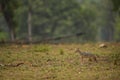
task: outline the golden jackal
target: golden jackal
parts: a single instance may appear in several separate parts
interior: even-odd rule
[[[79,53],[81,57],[81,58],[83,62],[83,58],[87,58],[91,61],[93,61],[97,62],[97,60],[96,55],[89,52],[82,52],[78,49],[76,49],[75,53]]]

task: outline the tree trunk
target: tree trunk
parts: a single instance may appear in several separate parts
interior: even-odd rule
[[[4,13],[4,16],[8,25],[10,35],[10,39],[11,41],[15,41],[16,34],[15,31],[15,27],[16,27],[11,17],[8,15],[10,13],[5,14],[7,13]]]
[[[10,39],[11,41],[15,41],[15,35],[16,35],[15,31],[16,23],[13,19],[14,15],[14,10],[9,10],[9,9],[8,5],[7,7],[5,3],[1,3],[0,6],[1,6],[1,10],[8,25],[10,35]]]
[[[16,32],[15,34],[15,28],[14,30],[13,26],[9,25],[10,26],[12,27],[9,27],[10,37],[12,42],[16,41],[15,40],[16,34],[15,36]]]
[[[32,40],[32,30],[31,27],[32,29],[31,20],[31,12],[28,12],[28,39],[30,43]]]
[[[32,14],[30,2],[29,1],[28,8],[29,6],[28,15],[28,40],[30,44],[32,41]]]

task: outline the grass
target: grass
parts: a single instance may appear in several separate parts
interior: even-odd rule
[[[87,43],[83,44],[56,44],[58,45],[50,44],[46,44],[26,45],[4,45],[0,46],[0,64],[16,64],[21,62],[25,63],[21,65],[16,67],[6,66],[0,66],[0,80],[120,80],[120,70],[119,59],[118,55],[120,55],[120,43],[107,43],[108,47],[106,48],[99,48],[99,43]],[[92,62],[85,60],[84,63],[81,62],[80,55],[76,53],[74,53],[76,47],[81,49],[81,51],[86,51],[91,52],[100,56],[98,59],[98,63]],[[117,64],[114,64],[115,61],[117,61]],[[117,54],[117,58],[116,56]]]

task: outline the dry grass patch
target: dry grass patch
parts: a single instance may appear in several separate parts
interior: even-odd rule
[[[120,43],[107,43],[108,47],[106,48],[99,48],[99,43],[86,43],[84,44],[60,44],[56,45],[52,44],[43,44],[29,45],[25,45],[25,47],[17,45],[6,45],[0,46],[0,63],[3,64],[15,64],[21,62],[25,63],[24,64],[16,67],[2,66],[0,66],[0,80],[120,80],[120,76],[119,57],[113,56],[112,57],[109,55],[114,55],[116,52],[118,56],[119,54],[120,56],[119,45]],[[87,51],[93,53],[93,54],[97,54],[101,57],[98,57],[98,63],[87,61],[83,63],[81,62],[80,55],[74,52],[75,50],[75,48],[79,48],[83,51]],[[114,61],[117,61],[118,64],[114,64]]]

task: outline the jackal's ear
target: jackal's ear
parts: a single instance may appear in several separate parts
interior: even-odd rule
[[[75,51],[78,51],[79,49],[80,48],[75,48]]]
[[[78,50],[76,49],[78,48],[74,48],[74,51]]]

